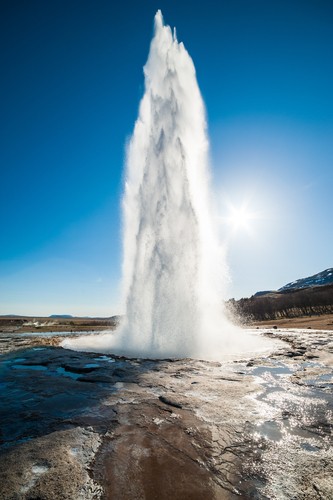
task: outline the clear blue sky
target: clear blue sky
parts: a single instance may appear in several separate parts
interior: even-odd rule
[[[143,66],[147,58],[155,11],[161,7],[166,23],[177,28],[178,39],[184,42],[195,63],[199,84],[206,104],[211,148],[212,177],[221,216],[221,234],[228,242],[228,257],[232,281],[227,297],[249,296],[261,289],[275,289],[290,281],[332,267],[333,102],[332,97],[333,3],[325,0],[291,0],[177,1],[113,2],[109,0],[7,1],[1,2],[1,147],[0,151],[1,179],[0,313],[43,314],[111,315],[119,312],[119,288],[121,269],[121,218],[120,207],[125,146],[133,127],[143,89]],[[224,222],[231,205],[237,209],[244,206],[258,217],[248,221],[248,230],[241,227],[236,230]]]

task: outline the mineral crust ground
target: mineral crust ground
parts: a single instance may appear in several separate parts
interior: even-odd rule
[[[81,499],[238,499],[333,499],[332,411],[333,407],[333,350],[332,333],[327,331],[267,329],[263,334],[284,340],[284,344],[268,356],[227,362],[213,362],[188,359],[172,360],[153,360],[131,359],[93,353],[80,353],[58,347],[60,336],[24,336],[8,332],[1,337],[0,377],[1,395],[0,420],[0,499],[76,500]]]

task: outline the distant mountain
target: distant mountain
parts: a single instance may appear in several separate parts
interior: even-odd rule
[[[13,314],[7,314],[5,315],[0,315],[0,318],[19,318],[23,317],[21,315]]]
[[[74,317],[71,315],[65,315],[67,314],[61,315],[57,315],[53,314],[55,315],[50,315],[49,318],[56,319],[70,319]]]
[[[329,268],[321,272],[309,277],[299,279],[285,285],[278,290],[278,292],[286,292],[294,290],[301,289],[318,286],[325,285],[333,284],[333,268]]]
[[[306,278],[301,278],[295,281],[291,282],[276,290],[259,291],[255,293],[252,297],[259,297],[271,295],[275,295],[281,293],[286,293],[292,291],[313,287],[333,284],[333,268],[329,268],[321,272]]]
[[[271,290],[267,291],[259,291],[257,292],[252,296],[257,297],[262,296],[273,293],[275,292]]]

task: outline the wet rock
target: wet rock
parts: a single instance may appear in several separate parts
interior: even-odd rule
[[[293,358],[294,357],[298,357],[303,356],[304,352],[303,351],[295,350],[293,351],[288,351],[284,353],[285,356]]]
[[[102,498],[103,488],[88,475],[88,468],[101,444],[101,440],[98,434],[83,428],[77,428],[53,433],[23,444],[11,450],[0,455],[0,497],[4,499],[14,498],[19,500],[37,498],[45,500],[72,500],[85,499],[89,500]]]
[[[113,384],[117,381],[112,375],[95,373],[96,374],[91,374],[76,378],[80,382],[98,383]]]
[[[98,369],[100,367],[98,366],[92,366],[94,367],[83,365],[85,364],[73,364],[63,363],[61,366],[66,370],[69,372],[80,374],[86,373],[90,373]]]
[[[312,332],[279,332],[273,334],[290,343],[289,351],[298,355],[289,356],[286,349],[274,356],[222,364],[191,360],[130,360],[123,357],[99,356],[92,353],[79,353],[43,344],[2,356],[0,365],[2,398],[0,410],[0,499],[67,499],[71,500],[129,498],[190,499],[283,498],[333,498],[333,454],[331,446],[332,421],[332,356],[329,336]],[[305,357],[315,351],[316,358]]]
[[[141,498],[166,500],[172,498],[176,500],[186,499],[221,498],[229,498],[228,491],[214,481],[214,477],[209,469],[203,465],[206,459],[201,452],[201,448],[195,435],[186,433],[185,429],[196,424],[200,427],[202,423],[192,415],[187,415],[185,424],[182,420],[176,419],[166,420],[160,416],[158,408],[147,401],[141,404],[142,413],[138,413],[133,406],[128,405],[121,408],[120,425],[115,429],[111,440],[105,440],[98,453],[94,462],[93,475],[94,480],[103,486],[106,499]],[[200,444],[206,444],[205,449],[209,442],[205,443],[202,433]]]
[[[122,378],[126,377],[127,373],[126,370],[125,370],[121,368],[115,368],[113,371],[113,376],[115,377]]]
[[[174,407],[181,409],[183,406],[179,403],[164,396],[159,396],[159,400],[163,403],[168,405]]]

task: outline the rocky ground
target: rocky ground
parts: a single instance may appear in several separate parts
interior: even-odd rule
[[[6,332],[0,340],[1,405],[0,410],[0,499],[67,499],[180,499],[329,499],[333,497],[332,411],[333,407],[333,341],[330,333],[315,331],[286,331],[273,329],[265,333],[286,342],[268,357],[224,363],[190,360],[143,360],[69,351],[58,346],[61,336],[24,337]]]

